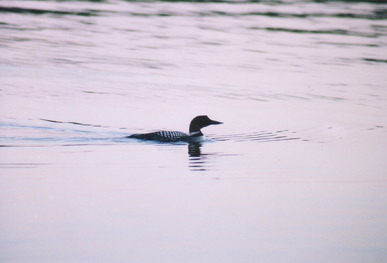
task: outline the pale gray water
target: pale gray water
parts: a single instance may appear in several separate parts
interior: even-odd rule
[[[387,257],[387,98],[387,5],[380,2],[343,1],[209,2],[43,1],[0,1],[0,8],[0,243],[0,262],[301,262],[383,262]],[[123,138],[129,134],[164,129],[187,131],[190,120],[201,113],[225,124],[202,129],[209,139],[198,148],[183,143],[172,144],[144,142]]]

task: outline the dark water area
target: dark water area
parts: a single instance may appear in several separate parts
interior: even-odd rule
[[[387,256],[387,86],[387,4],[382,1],[108,1],[0,1],[0,262],[310,262],[383,262]],[[201,129],[207,138],[201,143],[176,142],[165,143],[127,138],[131,134],[167,130],[187,132],[192,117],[204,115],[224,123]]]

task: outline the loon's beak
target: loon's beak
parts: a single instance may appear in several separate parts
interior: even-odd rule
[[[211,124],[214,125],[223,124],[223,122],[222,122],[211,120]]]

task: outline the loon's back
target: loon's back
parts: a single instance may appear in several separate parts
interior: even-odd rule
[[[127,137],[129,138],[133,138],[147,140],[153,140],[163,142],[169,142],[186,141],[190,141],[190,136],[187,134],[182,132],[176,131],[158,131],[156,132],[149,133],[143,134],[134,134]]]

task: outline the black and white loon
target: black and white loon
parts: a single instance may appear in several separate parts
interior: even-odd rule
[[[180,141],[191,142],[199,142],[203,140],[204,136],[200,129],[208,126],[213,125],[222,124],[222,122],[211,120],[207,115],[201,115],[203,116],[198,116],[193,119],[190,124],[189,130],[189,134],[177,131],[159,131],[150,133],[142,134],[134,134],[127,137],[128,138],[133,138],[147,140],[153,140],[163,142],[176,142]]]

